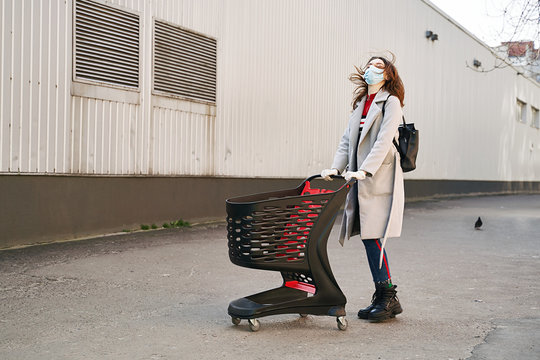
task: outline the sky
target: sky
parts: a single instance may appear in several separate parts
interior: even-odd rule
[[[442,10],[481,40],[493,47],[499,45],[503,41],[507,41],[512,36],[511,25],[513,19],[515,21],[516,12],[520,8],[519,4],[527,0],[429,0],[436,6]],[[514,40],[533,40],[537,49],[540,45],[538,35],[538,24],[527,27],[525,31],[514,38]],[[503,16],[504,9],[508,4],[512,2],[516,4],[514,8],[513,16]]]

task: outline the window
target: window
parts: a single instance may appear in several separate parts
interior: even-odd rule
[[[139,15],[89,0],[75,0],[75,8],[74,75],[75,79],[133,88],[139,88]]]
[[[154,25],[154,91],[215,103],[216,99],[216,73],[217,43],[215,39],[161,21],[155,20]]]
[[[540,128],[540,114],[539,109],[532,106],[531,105],[532,119],[532,126],[536,128]]]
[[[523,123],[527,123],[527,118],[526,103],[518,99],[517,100],[517,120]]]

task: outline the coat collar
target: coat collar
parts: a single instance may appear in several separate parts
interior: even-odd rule
[[[374,121],[382,110],[382,106],[383,106],[382,102],[386,101],[390,93],[384,89],[380,89],[377,93],[370,107],[364,123],[358,145],[363,141]],[[364,96],[360,102],[359,107],[361,106],[361,109],[363,109],[367,96]]]
[[[375,97],[372,104],[376,103],[377,102],[385,101],[390,94],[387,90],[381,89],[380,89],[375,96]],[[363,107],[367,98],[367,92],[357,103],[357,108],[363,109]]]
[[[376,103],[376,102],[385,101],[390,94],[387,90],[383,89],[380,89],[377,93],[375,97],[373,102]]]

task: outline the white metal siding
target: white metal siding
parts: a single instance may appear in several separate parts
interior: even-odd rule
[[[0,89],[0,172],[42,173],[49,172],[69,173],[69,150],[70,96],[69,80],[71,75],[71,2],[56,1],[2,0],[0,4]]]
[[[215,116],[193,113],[192,112],[160,107],[154,107],[153,119],[154,117],[153,129],[155,141],[153,150],[155,162],[153,170],[154,174],[167,175],[183,174],[198,175],[208,175],[213,173],[214,129]]]
[[[352,86],[347,79],[353,68],[367,60],[371,52],[389,49],[396,54],[398,67],[406,88],[404,115],[422,131],[417,171],[405,174],[410,179],[517,180],[540,180],[540,130],[516,120],[516,97],[540,109],[540,87],[509,68],[477,74],[464,66],[477,57],[487,69],[496,61],[489,50],[435,10],[428,2],[389,0],[379,2],[350,0],[330,1],[155,0],[128,0],[100,1],[138,13],[141,23],[140,92],[135,95],[136,101],[100,99],[100,87],[94,93],[70,95],[72,48],[72,2],[3,0],[0,6],[0,40],[3,51],[0,56],[0,171],[6,173],[78,173],[122,175],[139,174],[287,177],[303,177],[329,166],[349,116]],[[152,95],[152,27],[154,19],[163,20],[217,39],[217,81],[216,106]],[[439,41],[433,42],[423,37],[427,29],[439,34]],[[392,27],[376,27],[378,17],[384,17]]]
[[[96,174],[122,174],[139,171],[143,165],[136,161],[142,157],[136,157],[142,147],[142,124],[139,107],[134,105],[96,99],[87,99],[73,95],[72,99],[71,150],[71,168],[73,173]]]

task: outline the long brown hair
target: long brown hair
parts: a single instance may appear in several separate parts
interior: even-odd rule
[[[350,75],[348,79],[356,85],[353,94],[353,103],[352,101],[353,111],[357,106],[357,104],[367,92],[368,86],[364,79],[364,70],[371,61],[375,59],[379,59],[383,61],[385,65],[384,73],[385,75],[385,82],[382,88],[398,98],[402,107],[404,106],[404,98],[405,92],[403,83],[394,64],[395,60],[395,56],[392,52],[392,60],[389,60],[381,56],[377,56],[371,57],[363,68],[361,69],[355,66],[357,72]]]

